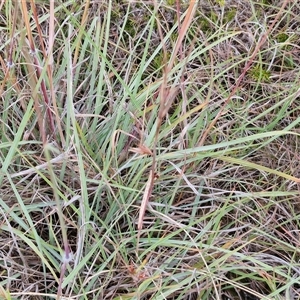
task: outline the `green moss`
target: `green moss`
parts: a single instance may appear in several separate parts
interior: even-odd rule
[[[132,37],[136,35],[138,26],[136,25],[138,25],[138,21],[137,20],[133,18],[129,18],[126,23],[124,30],[131,36],[132,36]]]
[[[268,5],[272,5],[272,0],[261,0],[261,4]]]
[[[285,33],[279,33],[276,37],[276,41],[279,43],[283,43],[287,41],[289,37],[289,35]]]
[[[270,79],[271,73],[272,72],[268,70],[263,68],[261,65],[257,65],[252,68],[251,68],[249,73],[252,79],[256,80],[257,81],[264,82],[268,82]]]
[[[156,70],[161,68],[164,64],[165,63],[164,59],[164,55],[161,53],[157,55],[156,56],[153,60],[152,66],[153,64],[153,66]],[[169,60],[171,55],[168,51],[167,58],[167,60]]]
[[[225,6],[226,2],[225,0],[216,0],[216,3],[220,6],[222,7]]]
[[[206,15],[201,14],[201,15],[198,19],[197,23],[198,23],[200,28],[204,33],[211,32],[211,31],[213,27],[212,23],[214,24],[218,22],[218,16],[215,12],[211,11]]]
[[[233,10],[227,11],[224,15],[224,23],[228,23],[232,21],[235,17],[236,15],[236,11],[237,13],[236,9],[231,9]]]
[[[111,13],[112,20],[117,20],[121,18],[123,13],[121,11],[121,7],[119,5],[115,5],[114,9],[111,12]]]
[[[167,5],[171,6],[175,5],[176,1],[177,0],[167,0],[166,3]]]

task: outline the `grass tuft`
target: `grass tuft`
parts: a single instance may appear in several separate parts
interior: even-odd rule
[[[0,6],[0,96],[0,185],[0,299],[142,299],[227,299],[275,300],[300,298],[299,238],[299,113],[299,4],[286,0],[278,4],[273,1],[137,1],[49,1],[1,1]]]

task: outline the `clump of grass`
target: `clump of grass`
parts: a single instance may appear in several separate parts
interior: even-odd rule
[[[2,28],[0,90],[1,94],[0,157],[0,298],[11,299],[299,299],[299,222],[298,185],[300,181],[298,149],[299,139],[299,69],[296,25],[300,22],[298,5],[285,0],[280,7],[267,0],[262,3],[247,1],[232,2],[210,1],[202,3],[175,1],[121,1],[70,3],[56,1],[49,3],[4,2],[0,4]]]

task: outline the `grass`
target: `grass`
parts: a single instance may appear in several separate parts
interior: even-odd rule
[[[141,1],[4,1],[0,2],[1,16],[0,129],[0,299],[185,299],[224,300],[247,299],[255,300],[300,299],[299,204],[299,42],[300,8],[297,1],[205,1]]]

